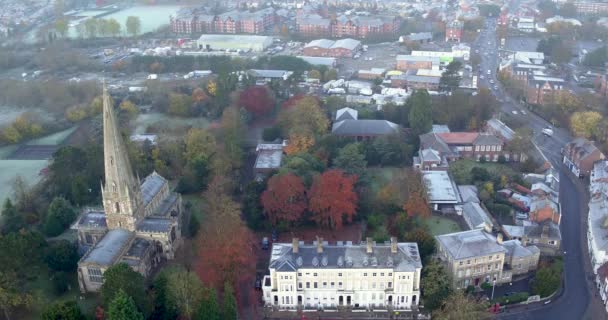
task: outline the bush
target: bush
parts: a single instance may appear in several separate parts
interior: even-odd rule
[[[69,287],[68,284],[69,282],[67,274],[64,272],[58,272],[53,275],[52,280],[53,289],[56,295],[61,295],[68,291]]]
[[[76,213],[73,209],[68,201],[65,198],[55,197],[49,206],[45,223],[43,228],[46,234],[51,237],[57,236],[63,232],[73,221],[76,217]]]
[[[262,137],[264,141],[273,141],[279,138],[281,133],[280,128],[276,126],[272,126],[274,127],[264,128],[263,130]]]
[[[382,243],[389,240],[390,238],[390,236],[387,230],[386,231],[386,227],[382,226],[382,227],[376,229],[372,235],[373,240],[379,243]]]
[[[382,226],[386,221],[386,217],[383,215],[376,213],[374,213],[367,218],[368,227],[374,230]]]
[[[483,182],[487,181],[491,179],[491,176],[487,169],[479,167],[475,167],[471,169],[471,175],[474,181],[479,181]]]
[[[200,228],[200,224],[199,220],[196,215],[191,212],[190,215],[190,220],[188,226],[188,232],[187,237],[189,238],[193,238],[197,233]]]
[[[498,163],[503,164],[507,162],[506,157],[504,155],[500,155],[498,158]]]
[[[61,240],[63,241],[54,242],[47,248],[44,260],[49,268],[54,271],[70,272],[76,270],[77,265],[79,258],[77,250],[76,245],[73,244],[66,240]]]
[[[493,300],[493,303],[498,303],[501,305],[513,304],[522,302],[527,300],[529,296],[529,292],[520,292],[509,296],[500,297]]]
[[[465,290],[466,295],[467,294],[470,294],[474,292],[475,291],[475,287],[473,285],[469,285]]]
[[[482,283],[480,287],[485,290],[490,289],[492,288],[492,284],[489,282],[486,282]]]

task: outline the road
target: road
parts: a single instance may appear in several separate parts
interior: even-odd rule
[[[534,132],[532,140],[546,158],[560,173],[560,200],[562,208],[561,230],[562,234],[562,249],[567,252],[564,258],[565,276],[563,295],[546,305],[533,305],[522,307],[511,307],[508,312],[499,316],[500,319],[518,320],[531,319],[537,320],[550,319],[584,319],[586,314],[589,319],[605,318],[605,314],[597,314],[597,298],[595,298],[593,311],[588,311],[590,300],[594,298],[595,289],[591,288],[586,275],[593,274],[588,262],[586,239],[584,235],[587,229],[582,227],[586,198],[579,182],[570,176],[561,162],[561,150],[572,138],[566,130],[554,127],[554,134],[551,138],[541,134],[541,130],[550,125],[547,121],[528,111],[518,102],[510,98],[499,84],[496,78],[496,71],[499,65],[498,46],[496,35],[496,20],[488,19],[487,25],[471,48],[481,53],[480,74],[485,76],[480,83],[489,87],[500,102],[502,100],[502,112],[518,117]]]

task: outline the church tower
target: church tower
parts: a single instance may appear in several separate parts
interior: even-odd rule
[[[104,154],[105,183],[102,187],[102,194],[104,210],[106,215],[106,222],[109,229],[116,229],[121,228],[131,231],[135,231],[138,222],[144,218],[144,209],[139,181],[134,176],[125,145],[119,132],[117,120],[114,113],[107,90],[104,83],[103,94],[103,132]]]

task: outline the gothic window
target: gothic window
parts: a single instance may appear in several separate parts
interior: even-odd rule
[[[115,211],[116,213],[120,213],[120,207],[118,202],[116,202],[115,205]]]
[[[115,194],[117,192],[117,188],[115,183],[113,181],[112,184],[112,190]]]

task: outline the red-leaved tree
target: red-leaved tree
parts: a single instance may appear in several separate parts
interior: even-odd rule
[[[248,111],[252,113],[256,116],[261,116],[274,109],[275,102],[269,91],[266,87],[262,86],[253,86],[249,87],[240,93],[239,100],[239,105],[243,107]]]
[[[313,213],[312,218],[318,224],[332,228],[339,229],[342,227],[344,221],[351,222],[356,212],[358,197],[354,190],[354,186],[357,180],[357,176],[346,176],[342,170],[329,170],[315,178],[309,192],[309,210]]]
[[[307,207],[307,203],[305,187],[301,179],[292,173],[288,173],[283,175],[275,175],[269,179],[267,189],[261,194],[261,201],[265,214],[274,226],[281,221],[287,221],[291,222],[299,220]]]
[[[425,218],[431,217],[431,211],[424,196],[423,197],[422,191],[416,191],[410,192],[409,196],[403,207],[403,208],[409,217],[419,216]]]

